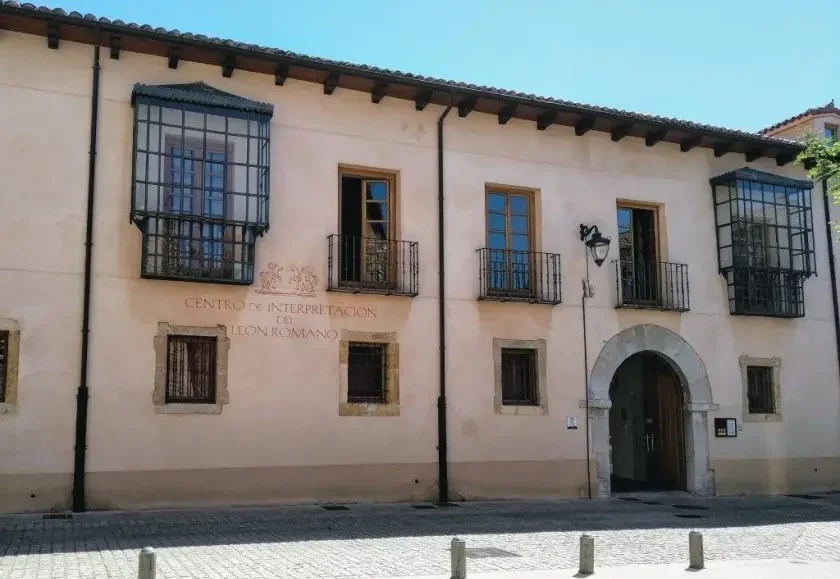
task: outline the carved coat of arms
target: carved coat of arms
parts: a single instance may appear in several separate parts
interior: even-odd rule
[[[294,264],[284,267],[270,261],[258,275],[258,287],[255,293],[275,295],[285,295],[314,296],[318,280],[311,265],[299,267]]]

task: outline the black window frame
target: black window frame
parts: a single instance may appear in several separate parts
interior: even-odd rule
[[[775,398],[774,373],[774,368],[770,366],[754,365],[747,365],[746,369],[747,373],[747,392],[748,414],[777,414],[777,403]]]
[[[727,279],[730,314],[788,318],[805,317],[804,280],[817,274],[811,193],[813,186],[811,181],[793,179],[748,168],[743,168],[711,179],[713,205],[718,249],[717,254],[720,273]]]
[[[218,336],[201,336],[177,334],[167,334],[166,361],[165,404],[216,404],[217,400]],[[172,383],[175,376],[179,383]],[[181,352],[179,345],[185,346]],[[194,391],[191,396],[188,390]]]
[[[132,154],[132,181],[130,217],[143,234],[140,274],[143,278],[249,285],[255,278],[256,239],[269,229],[270,153],[270,122],[273,111],[271,106],[219,91],[200,82],[188,85],[136,86],[132,96],[134,123]]]
[[[539,388],[538,355],[538,349],[531,348],[502,347],[500,359],[501,369],[501,402],[503,406],[528,406],[539,407],[541,404]]]
[[[387,369],[389,344],[376,342],[350,341],[347,346],[348,350],[347,371],[347,402],[354,404],[389,404],[389,399]],[[369,380],[374,383],[363,383]]]

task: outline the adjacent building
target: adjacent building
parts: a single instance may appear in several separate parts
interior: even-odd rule
[[[840,488],[840,374],[824,191],[791,162],[802,146],[786,137],[798,118],[761,135],[319,59],[263,47],[0,1],[0,172],[0,511],[37,511],[295,502],[436,501],[538,497],[605,497],[629,489],[683,489],[699,495],[817,491]]]

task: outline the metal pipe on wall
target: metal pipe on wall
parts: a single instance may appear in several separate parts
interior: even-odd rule
[[[98,41],[94,48],[93,62],[92,99],[90,129],[89,166],[88,179],[84,275],[80,380],[77,394],[72,501],[73,512],[85,512],[85,476],[87,425],[89,391],[87,383],[88,371],[88,357],[90,322],[93,229],[98,121],[100,62],[100,47]]]
[[[438,439],[437,447],[438,453],[438,502],[442,504],[449,502],[448,459],[447,450],[446,397],[446,337],[445,314],[445,259],[444,242],[445,238],[444,219],[444,166],[443,143],[443,124],[452,107],[450,103],[439,117],[437,124],[438,148],[438,225],[439,297],[438,301],[439,311],[439,395],[437,403]]]
[[[838,297],[834,247],[834,239],[831,225],[830,214],[830,204],[827,180],[822,180],[823,199],[825,218],[827,240],[828,256],[834,318],[835,340],[837,352],[838,366],[840,369],[840,304],[838,304]]]

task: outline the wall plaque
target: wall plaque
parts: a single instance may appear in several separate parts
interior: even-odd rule
[[[737,437],[737,422],[735,418],[714,418],[715,434],[716,437]]]

